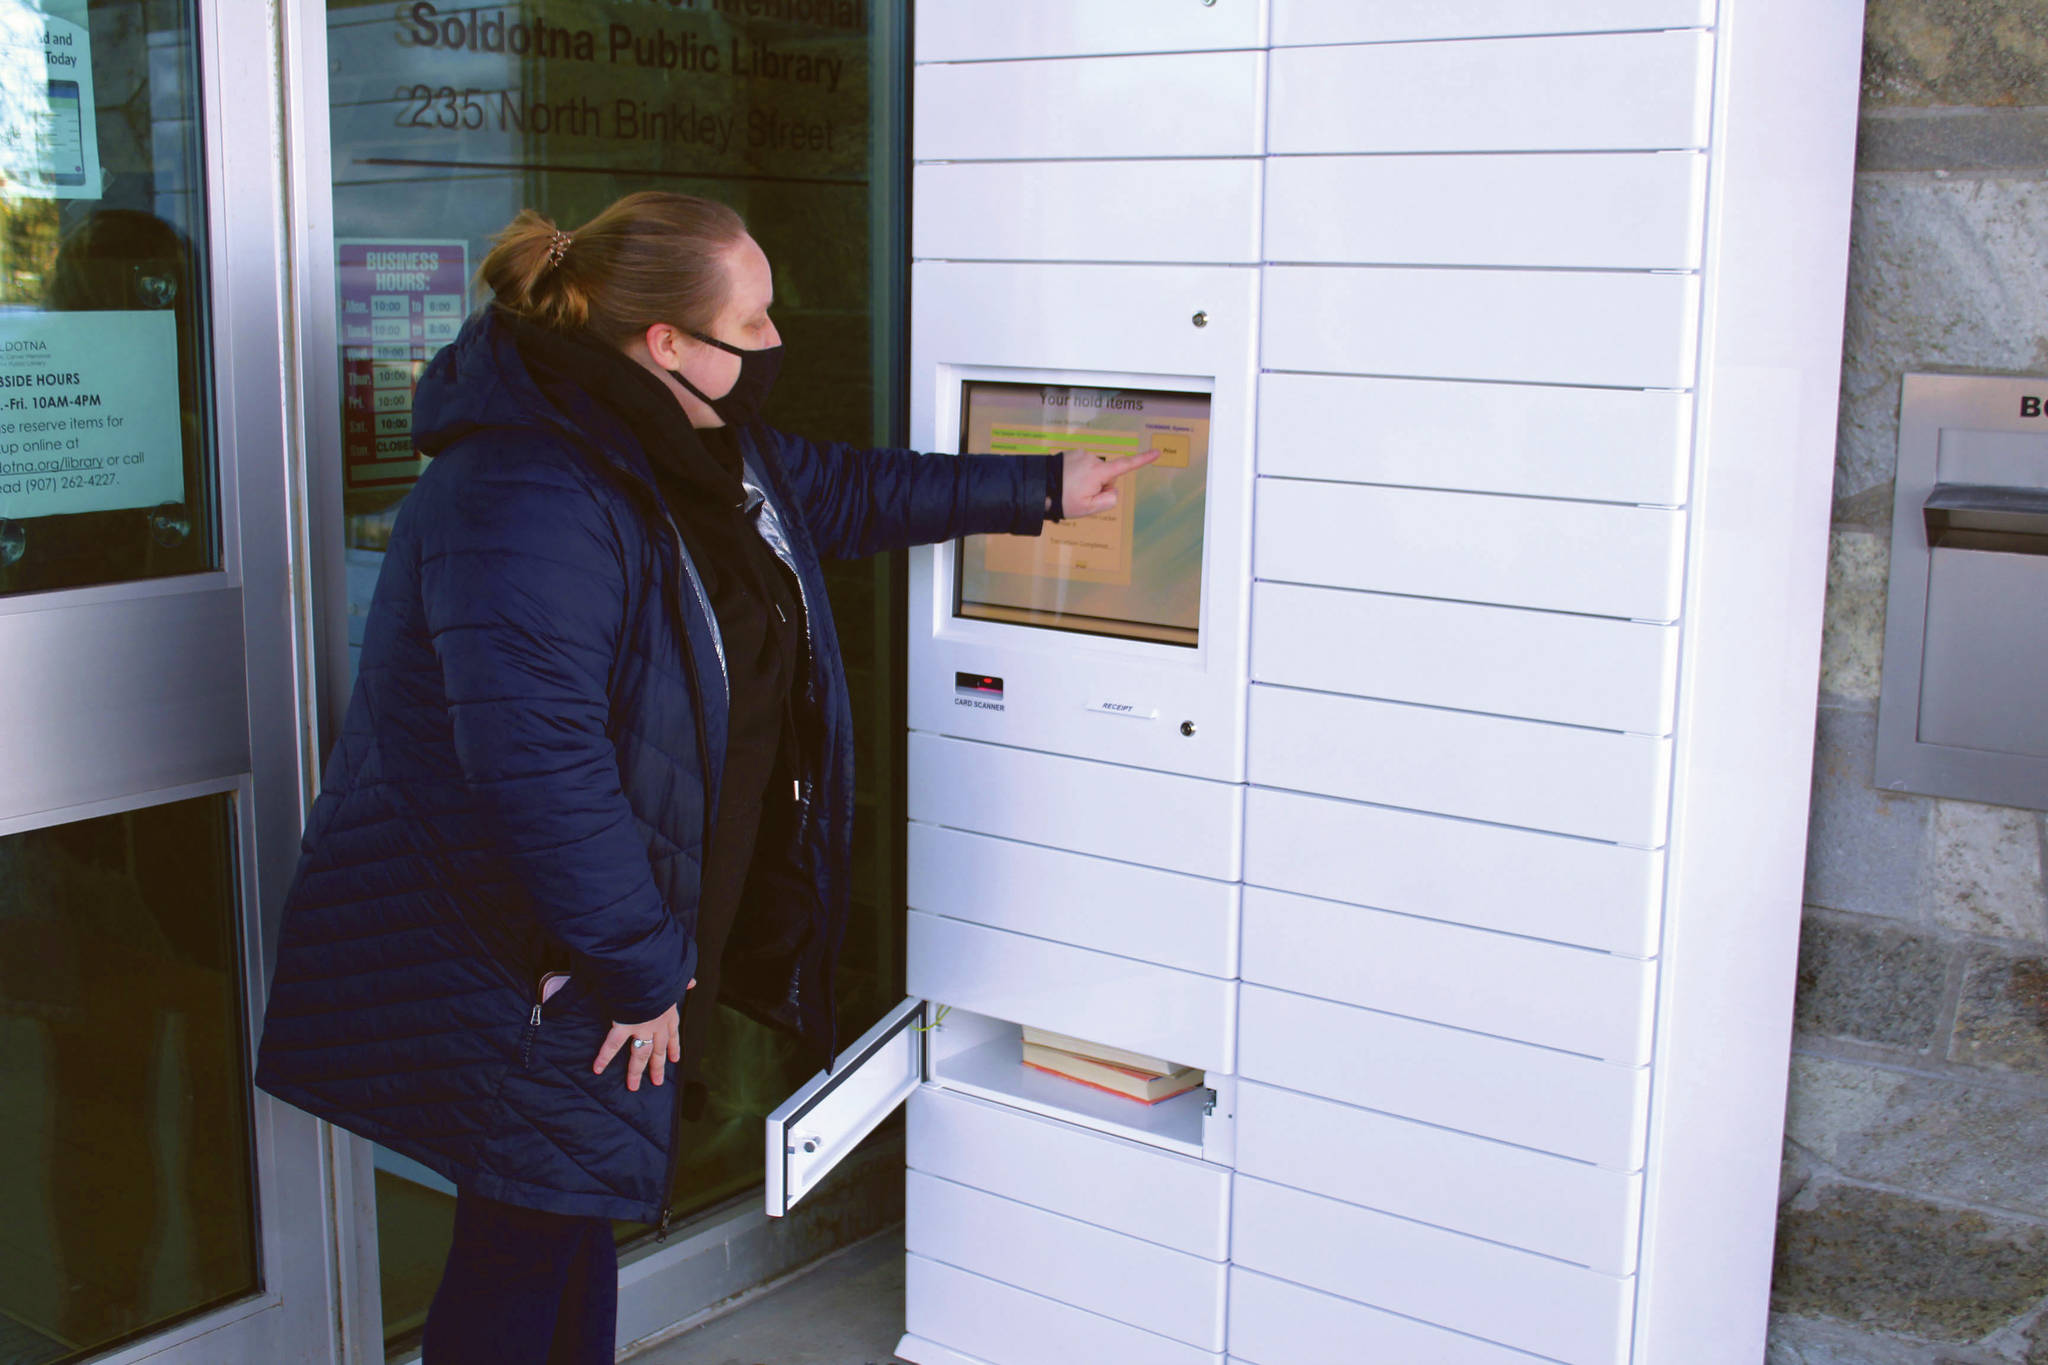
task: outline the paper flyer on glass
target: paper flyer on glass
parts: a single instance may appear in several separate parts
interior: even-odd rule
[[[0,196],[11,198],[78,199],[99,197],[102,189],[89,35],[85,0],[0,0]]]
[[[13,520],[153,506],[185,500],[175,317],[169,310],[0,313],[0,519]]]
[[[468,248],[459,240],[348,240],[336,243],[343,381],[345,485],[351,489],[403,487],[417,479],[421,467],[412,442],[411,411],[413,390],[429,359],[458,334],[467,310]]]

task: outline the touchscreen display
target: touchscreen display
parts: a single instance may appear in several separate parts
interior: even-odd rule
[[[1117,507],[1090,517],[1048,524],[1040,537],[976,536],[962,540],[956,559],[955,613],[961,617],[1192,646],[1198,644],[1211,397],[1202,393],[969,381],[963,385],[961,452],[1042,456],[1077,449],[1105,459],[1157,450],[1159,459],[1119,480]]]

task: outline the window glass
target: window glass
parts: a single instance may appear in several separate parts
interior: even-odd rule
[[[482,303],[473,280],[492,235],[528,206],[572,229],[627,192],[659,188],[721,199],[739,210],[772,262],[786,362],[766,414],[771,424],[815,438],[887,444],[895,421],[900,202],[894,97],[907,57],[884,34],[902,32],[902,15],[878,16],[873,0],[555,0],[479,5],[460,0],[328,2],[345,534],[352,651],[357,650],[392,520],[422,466],[411,445],[410,394],[428,360]],[[900,570],[886,559],[827,570],[860,732],[855,915],[841,960],[842,1037],[854,1037],[900,996],[901,823]],[[791,1041],[721,1008],[705,1060],[708,1107],[687,1129],[677,1188],[679,1216],[717,1204],[761,1181],[761,1119],[809,1073]],[[423,1322],[447,1242],[453,1200],[431,1175],[387,1154],[379,1157],[379,1220],[387,1333],[400,1344]]]
[[[83,0],[0,0],[0,401],[0,594],[73,587],[201,571],[218,564],[207,333],[206,243],[193,6],[173,0],[87,3]]]
[[[0,1361],[32,1365],[74,1360],[258,1287],[247,1064],[238,962],[232,801],[217,795],[0,837]]]

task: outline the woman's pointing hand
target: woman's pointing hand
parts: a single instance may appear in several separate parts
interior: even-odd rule
[[[1137,455],[1105,460],[1088,451],[1065,452],[1062,472],[1063,520],[1085,517],[1109,510],[1117,505],[1119,497],[1115,484],[1116,480],[1159,459],[1160,451],[1152,450]]]

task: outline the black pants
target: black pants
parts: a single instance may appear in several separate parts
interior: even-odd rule
[[[453,1244],[425,1324],[422,1365],[611,1365],[615,1355],[618,1279],[616,1250],[610,1220],[557,1215],[522,1208],[463,1192],[458,1196]]]
[[[683,1059],[681,1067],[684,1083],[701,1086],[707,1083],[706,1064],[713,1034],[713,1019],[722,986],[722,962],[759,833],[760,801],[748,803],[722,793],[720,817],[714,840],[715,855],[708,861],[700,894],[695,935],[699,950],[695,987],[687,992],[682,1008]]]

